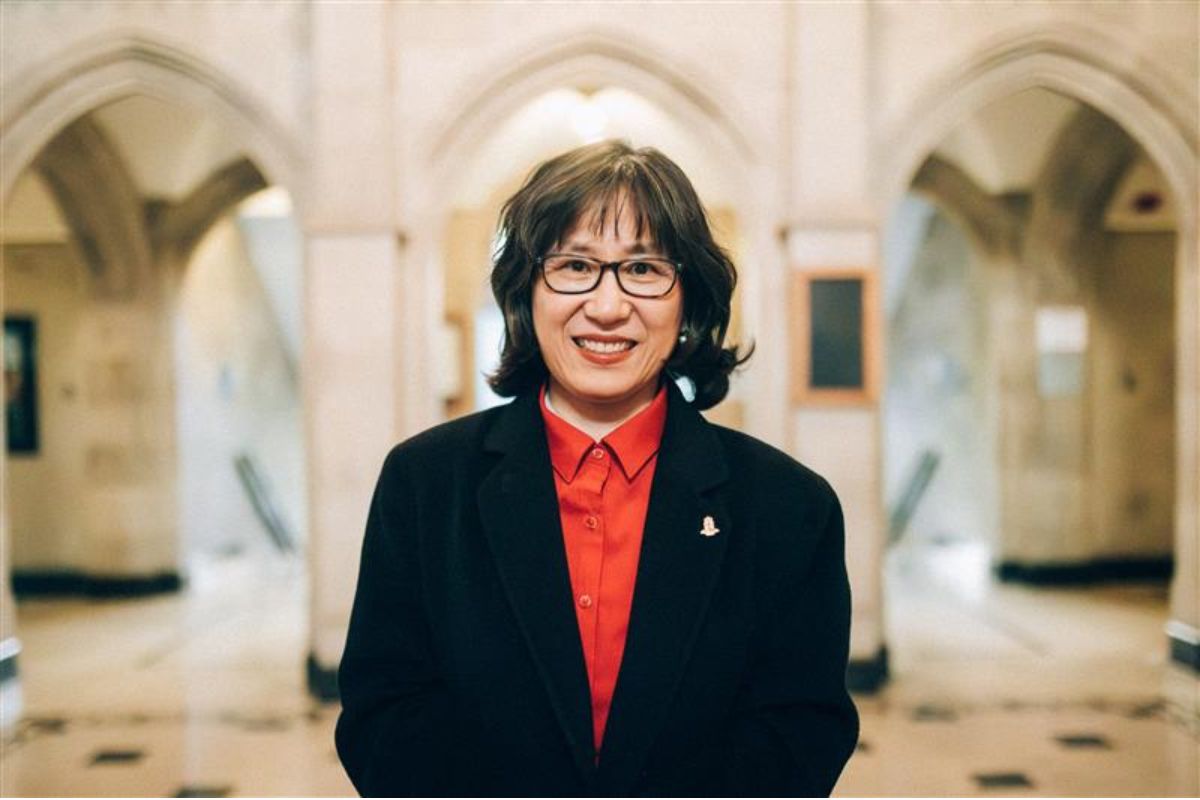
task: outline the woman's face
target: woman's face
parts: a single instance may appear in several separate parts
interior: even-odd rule
[[[534,286],[532,300],[534,329],[540,350],[550,375],[550,393],[555,409],[566,416],[599,422],[615,422],[629,417],[652,400],[657,390],[659,377],[679,335],[683,309],[682,286],[679,280],[667,295],[657,298],[634,297],[622,291],[612,270],[606,270],[598,287],[585,294],[558,294],[548,288],[539,276]],[[621,213],[610,214],[603,229],[596,231],[595,208],[581,215],[574,227],[566,231],[554,251],[582,255],[610,262],[637,256],[667,256],[654,241],[636,238],[637,220],[628,197],[618,197],[615,205]]]

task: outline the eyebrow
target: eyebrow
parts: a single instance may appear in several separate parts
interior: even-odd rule
[[[657,244],[651,241],[638,241],[633,243],[624,250],[628,254],[643,254],[647,255],[660,254],[662,250]],[[594,252],[594,248],[587,242],[575,241],[566,241],[561,246],[564,251],[579,252],[583,254],[590,254]]]

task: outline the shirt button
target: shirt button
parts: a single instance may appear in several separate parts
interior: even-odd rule
[[[603,459],[605,455],[605,451],[601,448],[598,447],[592,450],[591,455],[594,459],[598,460]]]
[[[585,519],[585,524],[587,528],[591,529],[595,529],[598,525],[598,519],[594,516],[587,516]]]
[[[585,609],[589,608],[593,605],[593,601],[590,595],[586,594],[582,594],[578,599],[579,606]]]

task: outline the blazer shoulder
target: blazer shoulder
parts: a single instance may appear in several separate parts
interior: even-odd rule
[[[385,458],[383,470],[385,475],[404,469],[436,470],[441,465],[449,465],[455,460],[480,451],[484,436],[505,407],[501,406],[473,413],[435,425],[394,445]]]
[[[818,501],[823,504],[837,501],[836,492],[825,478],[812,469],[778,448],[745,433],[716,424],[712,425],[721,441],[732,474],[762,487],[770,495],[798,498],[808,502]]]

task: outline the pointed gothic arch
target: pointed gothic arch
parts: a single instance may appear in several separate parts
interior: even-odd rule
[[[901,118],[879,136],[875,159],[880,178],[879,209],[890,208],[907,190],[921,165],[955,126],[990,103],[1030,88],[1049,89],[1083,102],[1108,117],[1137,142],[1156,165],[1169,186],[1178,209],[1175,270],[1176,322],[1176,468],[1175,575],[1172,586],[1170,636],[1172,649],[1180,661],[1195,664],[1200,636],[1200,619],[1193,610],[1200,591],[1200,497],[1200,379],[1200,136],[1193,94],[1144,63],[1120,58],[1127,51],[1119,42],[1095,31],[1064,26],[1009,33],[966,65],[953,68],[953,74],[934,81]]]
[[[884,207],[904,192],[922,162],[959,123],[988,104],[1027,89],[1042,88],[1066,95],[1089,105],[1111,118],[1136,140],[1161,169],[1180,203],[1181,217],[1195,217],[1199,132],[1196,127],[1195,112],[1164,76],[1126,69],[1109,57],[1122,48],[1099,35],[1070,28],[1062,31],[1039,31],[1012,36],[982,52],[967,65],[953,69],[953,75],[934,80],[898,122],[880,136],[879,163]]]
[[[215,67],[180,49],[140,36],[103,37],[72,49],[71,55],[56,54],[7,82],[0,105],[0,199],[7,200],[19,176],[53,137],[76,119],[101,106],[130,95],[141,95],[186,106],[217,117],[270,181],[287,189],[297,207],[304,205],[304,154],[282,123]]]
[[[704,75],[689,75],[652,55],[653,47],[639,47],[624,31],[619,35],[589,30],[567,38],[557,37],[541,46],[523,47],[524,55],[494,74],[484,86],[473,85],[447,106],[449,112],[433,127],[434,133],[425,149],[435,174],[441,176],[459,162],[463,154],[473,152],[486,140],[494,126],[531,100],[553,88],[572,87],[588,89],[612,86],[632,90],[679,119],[685,120],[710,137],[725,155],[745,164],[754,164],[762,148],[750,131],[737,122],[738,115],[730,112],[737,100],[719,97],[710,89],[718,84]]]
[[[162,244],[183,259],[209,228],[236,203],[270,183],[285,188],[299,217],[305,190],[305,159],[295,140],[272,114],[231,79],[206,62],[165,43],[136,35],[105,35],[71,48],[69,54],[53,53],[39,63],[7,79],[0,95],[0,204],[8,203],[20,177],[30,168],[46,172],[45,156],[65,133],[78,133],[77,127],[100,136],[88,116],[97,109],[127,97],[140,96],[183,107],[217,121],[244,155],[209,174],[179,205],[161,207],[162,214],[149,215],[141,197],[131,197],[127,216],[144,225],[141,259],[162,258],[156,246]],[[100,190],[117,180],[113,172],[80,172],[78,162],[63,165],[65,193],[77,189],[80,182],[91,181]],[[82,141],[76,136],[60,146],[68,152],[101,149],[96,141]],[[156,323],[168,311],[154,303],[149,311],[139,308],[133,310]],[[0,579],[0,594],[7,592],[12,563],[5,561]],[[169,589],[178,588],[178,573],[170,573],[174,580],[161,584]],[[111,258],[124,270],[133,258]],[[165,391],[154,397],[154,402],[170,403]],[[164,459],[173,458],[171,449],[163,446]],[[175,485],[174,473],[162,480]],[[131,195],[137,190],[131,183],[125,190]],[[110,221],[102,217],[97,224],[106,226]],[[169,437],[161,436],[154,440],[159,445]],[[5,277],[0,269],[0,288]],[[112,316],[114,306],[104,310]]]

